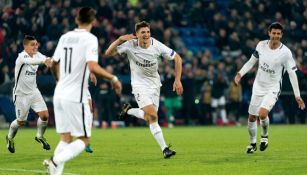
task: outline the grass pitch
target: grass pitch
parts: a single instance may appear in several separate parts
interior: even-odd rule
[[[171,143],[177,152],[176,156],[170,159],[164,159],[158,145],[153,138],[148,128],[101,129],[93,129],[91,144],[94,149],[94,153],[90,154],[85,152],[65,165],[65,174],[92,175],[190,175],[284,175],[307,175],[307,126],[303,125],[281,125],[270,127],[269,146],[266,151],[262,152],[258,149],[254,154],[248,155],[244,152],[248,143],[248,135],[246,127],[224,127],[220,128],[216,127],[180,127],[169,129],[163,127],[163,132],[167,143]],[[9,153],[5,145],[5,136],[8,130],[0,130],[1,141],[0,148],[0,174],[15,175],[37,175],[46,174],[42,164],[42,160],[51,156],[59,138],[54,129],[48,129],[46,133],[46,137],[52,147],[52,151],[46,151],[34,140],[36,129],[20,129],[15,140],[16,152],[13,154]],[[260,133],[260,127],[258,130],[258,141]]]

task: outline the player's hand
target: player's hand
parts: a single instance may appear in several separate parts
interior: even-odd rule
[[[119,37],[119,41],[122,43],[126,41],[128,41],[132,39],[136,39],[137,37],[135,35],[131,34],[125,34],[127,35],[123,35]]]
[[[48,67],[52,67],[53,61],[49,56],[45,61],[44,64]]]
[[[175,81],[177,80],[175,80],[173,84],[173,91],[176,91],[177,95],[182,95],[183,93],[183,88],[182,84],[180,80]]]
[[[112,81],[112,85],[116,93],[116,94],[121,95],[122,89],[122,85],[120,81],[118,80],[113,82]]]
[[[241,78],[241,77],[240,73],[237,73],[234,79],[235,84],[238,85],[239,85]]]
[[[303,110],[305,109],[305,104],[302,98],[301,97],[297,97],[295,98],[300,109]]]
[[[97,84],[97,79],[95,74],[94,73],[90,73],[90,80],[94,85],[95,87]]]

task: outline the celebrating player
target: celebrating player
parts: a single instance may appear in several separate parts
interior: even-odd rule
[[[161,57],[175,61],[175,80],[173,85],[173,89],[178,95],[182,95],[183,89],[181,81],[182,61],[181,57],[174,51],[155,39],[151,37],[150,26],[147,22],[143,21],[136,24],[135,27],[136,36],[130,34],[121,36],[110,45],[106,52],[106,56],[113,56],[117,54],[123,55],[127,55],[130,63],[132,92],[133,93],[138,104],[139,108],[133,108],[128,104],[124,104],[123,108],[120,114],[121,119],[127,117],[127,114],[132,115],[138,118],[148,121],[151,133],[158,143],[163,153],[164,158],[168,158],[176,154],[176,152],[172,150],[166,145],[161,128],[158,123],[158,117],[157,113],[159,105],[160,91],[161,84],[158,72],[158,59]]]
[[[53,57],[54,61],[59,63],[54,65],[53,72],[58,82],[55,90],[54,99],[54,110],[55,114],[56,130],[60,135],[60,141],[57,146],[51,159],[45,160],[43,163],[51,175],[55,174],[57,175],[62,174],[65,162],[69,161],[80,154],[88,144],[91,133],[92,120],[93,118],[88,101],[88,84],[89,74],[93,73],[98,76],[107,79],[111,81],[116,92],[121,94],[122,86],[117,77],[109,73],[98,65],[98,41],[97,37],[90,33],[90,31],[95,20],[96,11],[94,9],[87,7],[82,7],[79,11],[75,21],[77,22],[78,28],[61,36],[57,46]],[[73,136],[77,139],[73,141]]]
[[[258,71],[253,86],[253,90],[251,100],[248,111],[249,112],[248,127],[250,138],[250,144],[247,148],[247,153],[254,153],[257,149],[256,143],[257,125],[257,117],[259,117],[262,129],[262,133],[260,141],[260,151],[264,151],[268,146],[268,137],[269,121],[268,114],[275,104],[281,91],[282,79],[283,74],[287,71],[289,75],[290,80],[298,106],[302,111],[305,107],[304,102],[300,96],[300,92],[296,72],[297,68],[290,49],[280,41],[283,34],[283,26],[279,23],[275,22],[270,25],[268,30],[269,40],[264,40],[259,42],[254,53],[252,55],[250,59],[241,69],[236,75],[234,79],[235,83],[238,84],[243,76],[258,62]]]
[[[29,113],[30,107],[37,113],[39,117],[37,121],[37,132],[35,140],[43,145],[43,149],[50,150],[50,146],[46,140],[43,136],[45,132],[48,122],[49,115],[47,107],[40,92],[37,87],[36,80],[36,74],[39,64],[44,64],[50,67],[52,63],[51,59],[42,54],[38,50],[38,43],[34,36],[25,35],[23,42],[24,51],[20,52],[16,61],[15,72],[15,85],[13,91],[13,97],[15,108],[16,114],[16,118],[10,125],[9,132],[6,137],[7,147],[10,152],[13,153],[15,152],[15,147],[13,138],[16,136],[19,127],[24,126],[26,122]]]

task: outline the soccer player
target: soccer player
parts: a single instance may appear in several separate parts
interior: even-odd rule
[[[250,59],[241,69],[236,75],[234,79],[235,83],[238,84],[243,76],[258,62],[258,71],[254,82],[251,100],[248,111],[249,112],[248,127],[250,138],[250,144],[247,148],[247,153],[254,153],[257,149],[256,143],[257,125],[257,117],[260,117],[260,124],[262,128],[262,132],[260,142],[260,151],[264,151],[268,146],[268,139],[269,119],[268,114],[275,104],[281,91],[282,79],[283,74],[287,71],[289,75],[290,80],[298,106],[302,111],[305,107],[304,102],[300,96],[300,92],[296,72],[297,68],[290,49],[281,42],[281,40],[283,33],[283,26],[279,23],[275,22],[270,25],[268,29],[269,40],[260,41]]]
[[[98,65],[98,41],[97,37],[90,33],[92,27],[95,20],[96,11],[94,9],[87,7],[82,7],[79,10],[75,21],[79,28],[62,35],[59,41],[53,56],[54,64],[52,70],[58,83],[55,89],[54,98],[54,108],[56,127],[56,132],[60,134],[60,140],[51,159],[44,160],[43,163],[46,167],[49,174],[62,174],[65,162],[69,161],[80,154],[88,144],[91,133],[92,121],[93,117],[88,102],[88,84],[89,74],[93,73],[97,76],[107,79],[111,81],[115,90],[118,94],[121,93],[122,86],[117,77],[109,73]],[[73,141],[73,137],[77,138]]]
[[[157,113],[159,105],[160,89],[161,86],[160,77],[158,73],[158,59],[161,57],[175,61],[175,80],[173,84],[173,91],[176,91],[177,95],[182,95],[183,89],[181,81],[182,61],[181,57],[174,51],[155,39],[151,37],[150,28],[149,23],[143,21],[136,24],[135,27],[136,36],[132,34],[129,34],[121,36],[110,45],[105,54],[108,56],[113,56],[117,54],[124,55],[128,57],[130,63],[132,92],[133,93],[138,104],[139,108],[133,108],[128,104],[124,104],[123,108],[120,114],[121,120],[129,115],[132,115],[138,118],[148,121],[150,130],[152,134],[158,143],[163,153],[164,158],[168,158],[176,154],[176,152],[172,150],[166,145],[161,128],[158,123],[158,117]]]
[[[41,143],[44,150],[50,150],[50,146],[46,140],[43,136],[47,127],[48,121],[49,116],[47,107],[39,90],[36,83],[36,74],[39,64],[44,64],[50,67],[52,63],[51,59],[42,54],[38,50],[38,43],[35,37],[33,36],[26,35],[23,40],[24,49],[18,56],[16,61],[15,72],[15,85],[13,91],[13,100],[15,107],[16,114],[16,118],[10,125],[9,132],[6,138],[7,148],[11,153],[15,152],[14,140],[13,140],[17,133],[19,127],[24,126],[26,122],[29,113],[30,107],[34,110],[39,117],[37,121],[37,133],[35,139],[37,142]]]

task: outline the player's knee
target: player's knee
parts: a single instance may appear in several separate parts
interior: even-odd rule
[[[18,125],[20,126],[24,126],[26,122],[27,121],[23,121],[17,120]]]
[[[266,110],[260,110],[259,113],[259,118],[262,120],[266,119],[266,118],[268,115],[268,111]]]
[[[49,113],[46,111],[42,112],[40,112],[39,115],[40,119],[44,121],[47,121],[49,117]]]
[[[47,121],[49,117],[48,115],[42,115],[44,116],[40,116],[40,119],[43,121]]]
[[[257,119],[257,117],[253,115],[250,115],[249,118],[250,123],[251,122],[255,122]]]
[[[153,122],[157,121],[158,116],[156,115],[158,114],[151,113],[153,114],[148,114],[148,117],[149,121]]]

